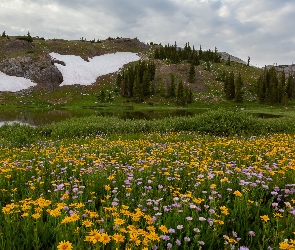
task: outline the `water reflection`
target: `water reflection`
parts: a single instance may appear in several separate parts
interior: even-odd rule
[[[159,119],[167,117],[172,117],[181,116],[190,117],[196,115],[201,114],[207,111],[207,109],[193,109],[187,110],[183,109],[173,110],[150,110],[144,111],[124,110],[126,109],[121,110],[111,111],[90,109],[68,110],[45,110],[30,109],[26,110],[0,111],[0,127],[6,123],[10,124],[15,123],[27,124],[33,126],[39,126],[61,121],[71,118],[76,117],[84,117],[92,115],[115,117],[122,119],[144,119],[148,120]],[[264,113],[252,113],[253,116],[265,119],[268,118],[278,118],[282,116],[276,115]]]
[[[62,121],[70,118],[77,117],[84,117],[92,115],[115,117],[123,119],[144,119],[148,120],[159,119],[166,117],[185,116],[191,116],[202,113],[206,111],[206,109],[182,110],[157,111],[153,110],[143,111],[121,110],[115,111],[103,111],[91,109],[69,110],[51,110],[47,111],[41,110],[32,109],[28,110],[1,111],[0,112],[0,127],[5,123],[15,123],[28,124],[32,126],[39,126],[49,124],[49,123]]]

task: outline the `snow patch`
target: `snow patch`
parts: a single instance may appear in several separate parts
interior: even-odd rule
[[[17,92],[37,85],[36,84],[30,80],[23,77],[9,76],[2,72],[0,72],[0,92],[8,91],[11,92]]]
[[[72,85],[76,84],[83,85],[90,85],[94,83],[98,77],[107,74],[116,72],[126,64],[131,62],[140,60],[140,58],[137,54],[130,52],[119,52],[110,54],[106,54],[101,56],[97,56],[93,58],[89,58],[89,62],[83,60],[80,56],[70,55],[61,55],[53,52],[49,54],[53,59],[65,62],[66,67],[56,62],[55,65],[62,74],[64,80],[60,86],[67,85]]]

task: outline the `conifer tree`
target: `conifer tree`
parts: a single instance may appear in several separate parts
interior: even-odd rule
[[[27,41],[31,43],[32,41],[33,43],[33,38],[31,36],[29,31],[28,30],[27,37]]]
[[[277,101],[279,103],[285,104],[286,102],[286,95],[285,91],[286,85],[285,80],[286,82],[285,76],[285,72],[283,71],[281,75],[280,81],[278,86]]]
[[[194,83],[195,79],[195,67],[193,62],[191,62],[190,65],[188,80],[189,83]]]
[[[2,36],[2,37],[6,37],[6,35],[5,31],[3,31]]]
[[[247,66],[251,65],[250,64],[250,57],[248,56]]]
[[[148,96],[150,93],[150,82],[148,74],[148,71],[144,71],[142,81],[142,86],[143,96]]]
[[[295,87],[294,76],[291,74],[290,73],[287,80],[287,84],[286,89],[287,96],[289,99],[293,99],[295,95]]]
[[[186,103],[183,102],[185,102],[184,95],[184,89],[183,82],[180,80],[178,84],[177,93],[177,104],[182,106]]]
[[[239,72],[238,76],[235,82],[235,102],[241,103],[242,101],[243,103],[243,91],[242,93],[243,82],[240,72]]]
[[[136,101],[138,102],[142,102],[143,100],[143,91],[142,82],[140,80],[139,72],[136,72],[134,84],[134,96]]]
[[[168,97],[170,97],[174,98],[175,96],[175,88],[176,90],[175,82],[175,78],[173,74],[171,74],[170,77],[170,85],[168,89]]]
[[[184,102],[185,104],[189,104],[193,102],[193,95],[192,91],[189,87],[185,86],[184,89],[184,97],[185,101]]]
[[[265,103],[266,93],[266,88],[265,79],[262,74],[261,77],[260,75],[257,81],[257,96],[259,103]]]
[[[230,66],[231,64],[231,59],[229,54],[226,65]]]
[[[234,74],[232,71],[229,76],[229,94],[230,100],[233,100],[235,97],[235,82],[234,78],[235,80]]]

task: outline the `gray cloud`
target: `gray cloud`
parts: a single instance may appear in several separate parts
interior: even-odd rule
[[[102,39],[109,37],[138,37],[141,41],[148,42],[152,41],[164,44],[177,42],[181,47],[187,42],[197,47],[201,44],[204,49],[212,49],[216,46],[221,51],[225,51],[246,60],[250,55],[252,64],[260,66],[276,63],[281,64],[289,64],[295,61],[295,35],[292,27],[295,22],[295,2],[291,0],[262,0],[258,1],[252,0],[151,0],[147,1],[129,0],[54,0],[50,1],[40,0],[2,0],[0,4],[0,29],[11,35],[26,34],[28,30],[34,35],[50,38],[78,39],[83,36],[89,39],[97,38]]]

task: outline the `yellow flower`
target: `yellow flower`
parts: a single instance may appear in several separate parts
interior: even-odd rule
[[[41,217],[42,216],[38,213],[34,213],[36,214],[32,214],[32,217],[35,219],[37,219]]]
[[[84,221],[83,221],[82,225],[84,225],[85,227],[89,227],[94,223],[90,222],[92,221],[86,220]]]
[[[125,223],[125,220],[119,218],[115,218],[114,220],[114,224],[119,225],[121,225]]]
[[[283,216],[279,213],[275,213],[274,215],[275,219],[276,217],[283,218]]]
[[[264,216],[260,216],[261,220],[262,220],[266,222],[269,220],[270,220],[268,216],[269,215],[262,215]]]
[[[72,247],[72,243],[71,243],[68,241],[62,241],[62,243],[61,241],[57,247],[58,250],[70,250],[74,247]]]
[[[168,233],[168,230],[166,226],[165,225],[161,225],[159,228],[159,230],[160,230],[164,233]]]
[[[124,236],[120,234],[114,234],[112,237],[114,241],[115,239],[116,243],[123,243],[125,239],[125,236]]]
[[[235,196],[241,197],[242,195],[242,193],[237,190],[233,193]]]
[[[103,233],[101,234],[102,240],[103,241],[101,241],[104,245],[110,242],[111,238],[107,233]]]
[[[294,250],[294,247],[287,242],[283,242],[279,244],[279,248],[281,249]]]

